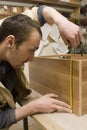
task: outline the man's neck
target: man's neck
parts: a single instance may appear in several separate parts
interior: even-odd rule
[[[3,60],[5,60],[5,52],[6,52],[4,48],[3,50],[3,48],[0,44],[0,61]]]

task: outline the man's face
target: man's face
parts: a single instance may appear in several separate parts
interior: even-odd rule
[[[18,68],[28,61],[32,61],[34,57],[34,53],[39,47],[41,37],[40,36],[39,32],[35,29],[31,32],[31,34],[26,41],[25,41],[20,45],[19,46],[17,49],[15,44],[14,48],[12,48],[12,50],[8,53],[8,57],[7,58],[9,62],[14,68]]]

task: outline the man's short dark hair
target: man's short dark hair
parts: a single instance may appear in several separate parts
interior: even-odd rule
[[[17,46],[21,44],[23,41],[27,40],[27,39],[31,33],[33,28],[35,28],[40,34],[42,38],[42,34],[40,28],[36,22],[32,20],[29,16],[22,14],[16,14],[18,15],[11,16],[5,19],[1,25],[0,28],[0,43],[9,35],[14,35],[16,40],[15,43]]]

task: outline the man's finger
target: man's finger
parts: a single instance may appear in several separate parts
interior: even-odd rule
[[[57,106],[57,111],[60,112],[65,112],[72,113],[72,110],[65,107],[59,106]]]

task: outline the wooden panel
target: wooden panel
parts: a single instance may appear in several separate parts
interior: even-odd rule
[[[71,106],[73,106],[72,110],[73,108],[73,112],[79,115],[80,114],[79,107],[79,90],[80,92],[79,87],[79,68],[78,70],[79,66],[79,62],[78,61],[74,61],[73,64],[73,69],[72,67],[73,71],[73,75],[72,79],[73,77],[73,82],[72,86],[73,86],[72,90],[73,94],[72,92],[73,101],[73,105]]]
[[[87,62],[85,61],[83,61],[82,64],[83,68],[82,66],[82,82],[83,80],[82,85],[82,113],[85,114],[87,113]]]
[[[81,0],[70,0],[70,3],[75,4],[81,5],[80,4]]]
[[[57,55],[59,56],[51,56],[35,58],[34,62],[30,63],[30,83],[31,87],[33,88],[42,94],[47,94],[45,93],[53,92],[59,95],[58,97],[59,99],[68,102],[66,103],[70,103],[70,97],[71,99],[70,92],[70,76],[71,78],[70,71],[70,55],[66,55],[62,56],[62,59],[60,58],[61,56]],[[73,55],[72,58],[72,97],[73,103],[72,108],[74,113],[78,115],[82,115],[87,113],[87,106],[86,108],[87,100],[87,93],[86,95],[87,89],[87,55],[82,56],[80,55]]]
[[[70,84],[70,78],[69,74],[70,72],[69,65],[69,61],[57,60],[56,58],[55,60],[49,59],[42,59],[44,58],[40,59],[39,63],[38,60],[39,59],[35,59],[33,63],[34,63],[31,68],[30,71],[30,75],[31,79],[32,79],[37,82],[44,85],[47,89],[47,87],[51,89],[55,88],[54,89],[56,93],[57,92],[58,95],[60,95],[61,93],[62,97],[66,97],[64,98],[69,104],[69,96],[70,92],[69,88]],[[38,73],[38,77],[37,75]],[[64,78],[61,78],[62,77]],[[68,97],[67,96],[68,94]],[[67,100],[68,99],[68,102]]]
[[[63,7],[63,6],[68,7],[75,8],[79,6],[78,4],[74,4],[74,1],[73,3],[69,2],[71,3],[61,2],[58,0],[51,0],[53,1],[45,0],[12,0],[14,1],[10,0],[1,0],[1,1],[14,2],[26,3],[29,4],[29,3],[36,4],[43,4],[52,6],[56,6]],[[79,4],[80,4],[80,3],[79,2]]]

